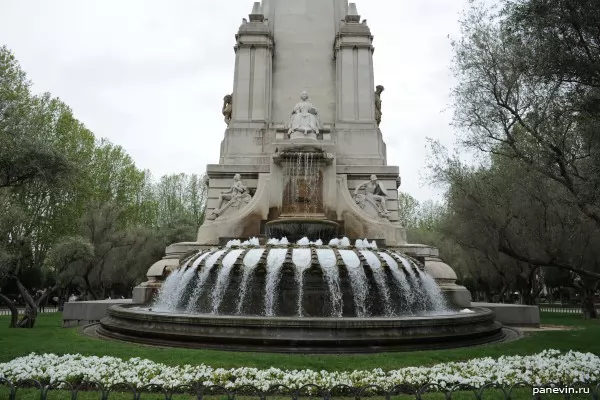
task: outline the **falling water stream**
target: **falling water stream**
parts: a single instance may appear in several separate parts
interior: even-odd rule
[[[198,276],[196,285],[192,292],[186,308],[186,312],[192,313],[196,310],[198,301],[201,295],[205,289],[205,284],[208,277],[212,269],[217,261],[227,250],[220,250],[211,254],[207,259],[204,266],[201,270]]]
[[[229,252],[222,261],[222,265],[214,288],[212,292],[212,313],[217,315],[220,304],[223,300],[226,290],[230,280],[230,275],[236,261],[244,250],[237,249]]]
[[[248,287],[249,281],[257,266],[265,250],[263,249],[252,249],[247,252],[244,258],[243,263],[243,272],[242,277],[241,288],[236,309],[236,314],[241,314],[243,307]]]
[[[266,285],[265,289],[266,293],[265,302],[265,316],[275,316],[275,303],[276,295],[280,279],[281,279],[281,270],[287,253],[287,249],[272,249],[267,256],[267,268]]]
[[[343,261],[346,265],[352,291],[354,295],[355,310],[358,317],[367,317],[366,301],[368,289],[367,279],[360,260],[354,251],[348,250],[339,250],[339,253]]]
[[[284,165],[284,172],[286,179],[286,188],[284,192],[283,207],[283,212],[293,214],[296,216],[304,216],[321,212],[321,189],[319,179],[319,169],[320,165],[317,158],[317,153],[306,151],[286,153],[287,158]]]
[[[388,286],[386,281],[386,277],[384,269],[383,269],[380,261],[374,253],[370,251],[362,250],[360,252],[366,260],[373,274],[374,279],[378,288],[380,294],[383,301],[385,316],[393,316],[394,313],[392,309],[391,299]]]
[[[342,292],[341,292],[339,276],[339,271],[337,267],[337,260],[333,251],[329,249],[316,249],[317,257],[323,271],[329,289],[332,313],[331,316],[336,317],[341,317],[343,312]]]
[[[415,304],[415,297],[413,292],[407,280],[405,272],[401,271],[396,261],[388,254],[383,252],[379,252],[380,257],[387,263],[395,279],[396,284],[402,294],[403,298],[406,300],[406,304],[405,311],[411,314]]]
[[[311,262],[311,251],[308,247],[304,249],[293,249],[292,254],[292,261],[296,267],[295,272],[295,279],[298,290],[297,309],[297,316],[303,316],[302,302],[303,298],[303,288],[304,274],[307,269],[310,268]]]
[[[344,299],[342,287],[347,287],[351,294],[356,317],[370,317],[370,304],[376,300],[380,304],[376,308],[382,311],[382,316],[413,315],[425,312],[448,313],[448,306],[440,288],[430,275],[416,267],[412,259],[391,251],[377,251],[374,243],[360,242],[364,247],[353,250],[347,248],[347,239],[334,242],[335,248],[321,246],[321,242],[313,243],[303,238],[291,250],[291,263],[294,269],[294,280],[297,290],[295,316],[305,316],[304,304],[305,298],[304,287],[308,272],[315,261],[321,269],[324,283],[329,294],[329,303],[320,308],[331,311],[329,317],[342,317],[344,313]],[[270,239],[271,248],[227,249],[205,252],[189,259],[166,279],[153,305],[154,311],[200,313],[200,300],[207,305],[209,314],[219,314],[233,276],[238,276],[239,294],[234,301],[235,314],[244,315],[246,300],[259,264],[266,252],[266,274],[264,280],[264,307],[261,314],[268,316],[277,316],[282,271],[288,254],[288,240]],[[346,286],[342,283],[336,251],[346,270]],[[369,294],[370,278],[376,289],[376,294]],[[211,283],[207,281],[214,268],[218,266]],[[370,273],[367,277],[364,264]],[[398,300],[403,304],[394,304]],[[367,262],[362,262],[361,257]]]

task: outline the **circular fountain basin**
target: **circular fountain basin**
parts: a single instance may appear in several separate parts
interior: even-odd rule
[[[305,237],[313,241],[318,239],[327,240],[333,237],[337,237],[339,232],[339,223],[330,220],[314,219],[287,218],[283,219],[270,221],[265,224],[265,233],[267,237],[280,239],[286,237],[290,242],[295,242]]]
[[[471,307],[472,313],[460,313],[403,317],[335,318],[240,316],[230,316],[199,314],[163,313],[128,305],[119,305],[110,308],[106,317],[101,320],[96,332],[101,336],[116,339],[155,345],[194,348],[210,348],[243,351],[296,352],[313,353],[356,353],[457,347],[497,341],[503,338],[502,324],[494,321],[494,313],[488,309]]]

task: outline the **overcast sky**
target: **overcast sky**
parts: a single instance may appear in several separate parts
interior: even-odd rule
[[[234,59],[234,36],[243,18],[251,11],[253,0],[0,0],[0,45],[5,44],[12,50],[32,81],[36,92],[50,92],[73,108],[75,116],[96,134],[124,147],[140,168],[149,169],[156,177],[169,173],[203,173],[207,163],[218,163],[219,147],[225,128],[221,112],[223,95],[232,91]],[[366,18],[374,36],[375,83],[384,85],[382,130],[388,153],[388,164],[400,166],[402,189],[420,200],[439,198],[439,193],[422,182],[427,156],[426,137],[437,138],[450,147],[454,140],[448,96],[453,83],[449,69],[452,55],[449,37],[458,37],[458,17],[468,0],[356,0],[359,14]]]

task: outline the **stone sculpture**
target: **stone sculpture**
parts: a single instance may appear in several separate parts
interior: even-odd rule
[[[308,93],[304,90],[301,94],[301,101],[294,106],[288,125],[288,134],[290,138],[307,137],[316,139],[316,136],[319,132],[321,126],[316,108],[308,101]]]
[[[367,203],[371,204],[376,209],[379,216],[385,218],[389,218],[390,211],[387,210],[386,203],[387,198],[385,189],[378,180],[376,175],[371,175],[370,180],[360,184],[355,188],[354,198],[359,207],[364,209]],[[364,188],[364,194],[359,193],[359,191]]]
[[[381,95],[384,90],[384,88],[381,84],[376,86],[375,97],[375,119],[377,123],[378,127],[380,124],[382,115],[381,108]]]
[[[223,101],[222,114],[224,115],[224,119],[225,123],[229,126],[231,120],[232,114],[232,95],[228,94],[226,96],[225,94]]]
[[[247,187],[243,185],[240,174],[235,174],[231,188],[222,192],[219,197],[219,202],[217,207],[212,212],[208,219],[215,219],[222,215],[227,210],[231,208],[238,209],[249,203],[252,198]]]

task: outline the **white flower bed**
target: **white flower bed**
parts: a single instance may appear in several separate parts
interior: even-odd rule
[[[419,387],[427,383],[435,383],[447,388],[456,384],[470,384],[478,387],[488,383],[511,385],[518,382],[525,382],[531,385],[541,385],[549,383],[578,384],[598,382],[600,375],[600,357],[589,353],[570,352],[564,353],[554,350],[547,350],[536,355],[528,356],[508,356],[497,359],[487,358],[472,359],[466,362],[455,362],[439,364],[431,367],[409,367],[386,372],[380,369],[364,371],[333,372],[305,370],[258,369],[245,367],[232,369],[214,368],[205,365],[193,366],[170,366],[134,357],[127,361],[112,357],[86,357],[78,355],[31,354],[0,365],[0,376],[14,382],[30,379],[53,383],[61,380],[76,383],[84,381],[96,381],[106,385],[125,382],[137,387],[154,384],[170,387],[199,382],[206,386],[221,385],[231,389],[244,385],[253,385],[265,391],[272,386],[281,384],[295,389],[309,383],[329,388],[342,384],[357,387],[379,385],[388,389],[396,385],[410,385]]]

